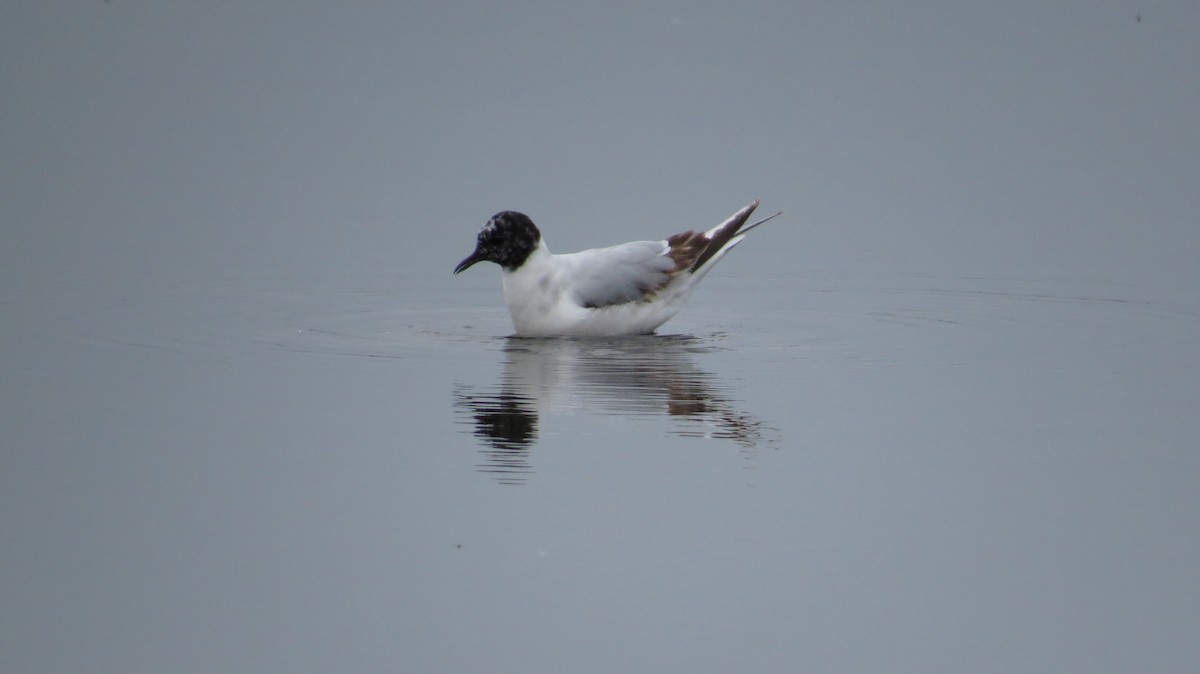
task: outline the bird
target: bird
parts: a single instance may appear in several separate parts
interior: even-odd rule
[[[758,198],[708,231],[685,231],[657,241],[637,241],[566,254],[552,254],[535,223],[524,213],[504,210],[492,216],[478,232],[476,250],[454,267],[455,275],[480,262],[492,262],[501,266],[504,296],[518,337],[614,337],[652,333],[680,310],[695,286],[730,249],[737,245],[750,230],[778,216],[780,212],[746,227],[745,223],[759,204]]]

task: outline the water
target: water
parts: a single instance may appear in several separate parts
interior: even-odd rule
[[[80,279],[5,288],[1,507],[4,513],[4,671],[65,671],[84,661],[95,671],[628,671],[997,670],[1164,671],[1200,657],[1195,566],[1200,492],[1195,490],[1200,310],[1188,288],[1142,286],[1095,278],[986,278],[842,270],[758,274],[716,271],[662,335],[612,340],[514,339],[491,273],[472,280],[368,270],[339,277],[316,274]]]

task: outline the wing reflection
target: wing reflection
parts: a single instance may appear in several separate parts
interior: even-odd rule
[[[702,340],[689,336],[648,336],[606,340],[538,339],[509,338],[504,350],[504,370],[496,389],[477,393],[464,386],[455,391],[455,406],[473,428],[474,435],[485,443],[482,471],[502,473],[504,481],[523,481],[522,474],[533,473],[528,454],[538,439],[538,424],[541,414],[578,411],[621,416],[669,416],[673,422],[672,432],[680,436],[723,438],[748,449],[758,445],[764,428],[760,420],[737,409],[732,401],[722,396],[720,378],[695,366],[694,353],[706,350]]]

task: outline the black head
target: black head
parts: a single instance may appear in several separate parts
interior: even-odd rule
[[[512,271],[520,267],[539,244],[540,232],[527,215],[513,211],[503,211],[493,216],[479,232],[475,252],[458,264],[454,271],[455,275],[480,261],[490,261],[498,264],[507,271]]]

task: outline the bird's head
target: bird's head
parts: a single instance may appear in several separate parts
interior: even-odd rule
[[[481,261],[490,261],[498,264],[507,271],[512,271],[520,267],[538,246],[540,241],[540,232],[527,215],[513,211],[503,211],[491,217],[479,232],[475,251],[455,267],[454,274],[458,273]]]

